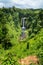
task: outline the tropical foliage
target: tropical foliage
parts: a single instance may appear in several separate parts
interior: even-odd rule
[[[43,9],[35,9],[37,10],[33,9],[35,10],[31,9],[19,9],[14,7],[10,8],[6,8],[2,7],[4,8],[0,8],[0,65],[19,65],[18,60],[21,58],[23,58],[30,55],[34,55],[38,56],[39,60],[39,65],[43,65]],[[26,17],[29,18],[25,20],[25,24],[26,30],[25,35],[26,33],[26,38],[21,41],[20,38],[20,36],[22,32],[21,26],[22,28],[21,18],[24,18],[22,17]]]

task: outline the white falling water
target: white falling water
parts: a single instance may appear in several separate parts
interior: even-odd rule
[[[23,28],[24,26],[24,18],[23,20]]]
[[[23,30],[25,30],[25,18],[22,18],[22,24],[23,22],[22,29]]]

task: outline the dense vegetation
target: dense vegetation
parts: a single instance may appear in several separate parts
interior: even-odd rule
[[[10,8],[6,8],[2,7],[4,8],[0,8],[0,65],[19,65],[17,61],[18,61],[18,59],[31,55],[34,55],[38,56],[39,60],[39,65],[43,65],[43,9],[35,9],[37,10],[29,9],[19,9],[14,7]],[[21,41],[20,39],[21,31],[22,33],[21,26],[22,28],[21,18],[24,18],[22,17],[27,17],[28,18],[25,23],[26,30],[25,34],[26,32],[26,38]]]

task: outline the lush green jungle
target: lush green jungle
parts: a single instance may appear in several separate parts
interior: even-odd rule
[[[4,8],[0,8],[0,65],[20,65],[18,62],[18,60],[27,56],[32,55],[36,55],[39,59],[39,64],[37,65],[43,65],[43,9],[21,9],[13,7],[11,8],[6,8],[2,7]],[[22,28],[21,30],[22,26],[21,19],[22,18],[24,17],[25,17],[29,18],[25,20],[25,24],[26,30],[25,31],[26,37],[25,38],[21,40],[21,37],[20,39],[22,32]],[[33,65],[32,63],[31,65]]]

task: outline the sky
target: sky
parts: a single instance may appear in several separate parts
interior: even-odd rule
[[[10,7],[14,6],[18,8],[30,8],[37,9],[42,8],[43,10],[43,0],[0,0],[0,8],[5,7]]]

